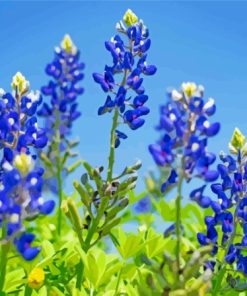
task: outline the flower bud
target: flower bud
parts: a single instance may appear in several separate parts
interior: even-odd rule
[[[73,198],[68,198],[67,200],[67,204],[70,215],[72,219],[72,221],[71,221],[73,225],[76,230],[80,230],[82,228],[80,216],[78,209],[75,203],[72,199]]]
[[[125,14],[123,18],[124,21],[129,28],[131,26],[138,22],[138,18],[134,13],[132,10],[128,9]]]
[[[17,88],[17,92],[21,94],[26,93],[24,92],[28,91],[29,87],[29,81],[27,81],[25,77],[19,72],[18,72],[17,72],[14,77],[13,75],[12,83],[12,87],[15,91]]]
[[[126,167],[124,171],[125,174],[131,174],[140,169],[142,165],[142,164],[140,160],[137,160],[135,164],[132,166]]]
[[[245,137],[238,128],[234,128],[236,129],[234,130],[230,144],[231,146],[237,150],[242,148],[244,146],[246,139]]]
[[[63,39],[61,43],[61,48],[65,50],[65,52],[70,53],[74,53],[76,52],[76,48],[72,41],[70,36],[67,34],[66,34]]]
[[[182,86],[181,87],[183,91],[189,98],[192,97],[197,88],[196,84],[192,82],[188,82],[186,83],[182,83]]]
[[[63,200],[61,206],[61,208],[64,214],[67,214],[69,210],[68,208],[68,204],[67,200]]]
[[[19,171],[23,176],[25,176],[33,169],[34,165],[33,160],[31,156],[24,153],[22,153],[20,154],[15,156],[13,164]]]
[[[155,184],[154,180],[150,177],[149,176],[145,178],[145,182],[148,190],[149,192],[153,192],[155,189]]]

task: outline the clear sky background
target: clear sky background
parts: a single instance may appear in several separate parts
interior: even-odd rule
[[[82,116],[77,122],[73,132],[73,137],[80,137],[80,155],[94,165],[106,164],[109,142],[109,133],[111,122],[111,115],[97,116],[97,109],[105,100],[105,95],[92,79],[92,72],[102,72],[105,64],[111,62],[111,57],[104,47],[104,41],[115,35],[115,23],[121,19],[126,9],[131,8],[145,23],[149,27],[152,44],[149,54],[148,61],[158,66],[157,75],[145,78],[144,85],[150,97],[148,102],[151,112],[146,118],[145,126],[137,131],[128,131],[129,138],[117,149],[117,159],[116,170],[120,171],[126,164],[130,164],[137,159],[141,159],[143,163],[141,174],[142,178],[149,168],[156,168],[147,148],[149,144],[154,142],[158,136],[153,128],[159,120],[159,105],[165,103],[167,86],[178,87],[183,81],[194,81],[205,86],[207,96],[215,98],[217,105],[217,111],[215,119],[221,121],[222,127],[219,136],[211,139],[210,146],[216,154],[222,149],[227,151],[227,146],[233,130],[236,125],[247,135],[247,17],[247,3],[234,1],[230,2],[184,2],[141,1],[133,2],[121,1],[110,2],[98,1],[82,2],[70,1],[65,2],[11,1],[6,2],[0,1],[0,38],[1,42],[0,67],[0,87],[10,90],[10,82],[16,71],[21,71],[31,83],[32,89],[38,89],[47,82],[48,78],[44,72],[45,65],[52,60],[54,46],[59,44],[65,33],[69,33],[77,46],[81,51],[82,60],[86,63],[85,78],[82,83],[85,88],[85,94],[78,99]],[[67,192],[71,191],[70,180],[67,180]],[[82,171],[78,170],[73,177],[80,177]],[[143,188],[141,179],[138,188]]]

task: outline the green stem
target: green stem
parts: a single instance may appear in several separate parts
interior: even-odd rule
[[[58,193],[59,200],[58,215],[58,226],[57,224],[58,235],[62,234],[61,233],[62,217],[62,207],[61,209],[63,197],[62,184],[61,170],[60,163],[60,159],[58,155],[57,166],[57,176]]]
[[[180,262],[180,258],[181,240],[181,205],[182,195],[181,195],[183,179],[183,173],[184,172],[180,171],[177,189],[176,206],[176,222],[175,226],[176,236],[176,253],[175,251],[176,257],[176,264],[177,278],[179,284],[179,278]]]
[[[119,113],[118,112],[118,108],[115,108],[114,113],[112,125],[111,131],[110,144],[110,148],[108,162],[107,179],[108,182],[111,182],[112,180],[113,167],[115,159],[115,133],[118,123],[118,117]]]
[[[57,230],[58,235],[60,236],[61,232],[62,216],[62,211],[61,207],[63,198],[62,183],[62,179],[61,172],[62,170],[61,165],[60,146],[61,139],[60,138],[60,133],[59,129],[60,125],[60,115],[58,110],[56,110],[56,119],[54,128],[56,133],[55,139],[56,159],[56,175],[58,190],[58,195],[59,201],[58,211]]]
[[[123,267],[121,267],[121,269],[119,271],[118,275],[117,282],[115,290],[114,296],[117,296],[120,283],[121,276]]]
[[[116,128],[118,124],[118,117],[119,113],[118,112],[118,108],[115,108],[114,113],[111,131],[110,144],[110,148],[108,162],[107,178],[107,182],[111,182],[112,181],[113,167],[115,159],[115,134]],[[92,220],[91,225],[91,227],[89,228],[85,242],[83,246],[84,251],[86,252],[90,249],[91,245],[91,241],[99,223],[102,215],[101,215],[104,211],[104,209],[102,209],[101,213],[98,212],[96,217]],[[107,207],[107,204],[104,206]]]
[[[108,161],[107,178],[107,182],[112,182],[113,168],[115,160],[115,144],[116,136],[115,136],[117,125],[118,127],[118,122],[119,112],[118,107],[115,107],[112,121],[112,125],[110,137],[110,147]],[[92,220],[92,224],[89,230],[88,231],[86,239],[83,248],[86,253],[91,247],[91,241],[93,236],[97,229],[97,227],[100,221],[102,214],[103,213],[105,208],[107,208],[108,204],[109,203],[107,203],[102,210],[100,214],[99,212],[96,217]],[[125,70],[124,73],[123,80],[122,78],[121,86],[125,85],[128,72],[128,70]]]
[[[5,242],[4,241],[6,234],[6,224],[7,223],[3,222],[2,229],[2,236],[1,249],[1,253],[0,270],[0,292],[4,292],[3,291],[5,280],[7,265],[8,257],[8,253],[10,249],[10,240]]]
[[[92,225],[89,230],[87,234],[87,236],[85,242],[83,246],[84,251],[86,252],[90,249],[91,245],[90,246],[92,238],[96,230],[101,217],[100,218],[98,214],[95,219],[92,221]]]

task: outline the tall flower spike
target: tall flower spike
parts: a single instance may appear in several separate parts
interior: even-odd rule
[[[105,41],[105,47],[110,53],[113,59],[113,64],[110,66],[106,65],[103,74],[93,73],[93,77],[96,83],[100,84],[102,90],[108,94],[104,105],[99,108],[98,113],[100,115],[113,110],[117,111],[117,119],[121,118],[122,122],[127,125],[133,130],[140,128],[144,124],[145,120],[142,118],[149,113],[149,108],[144,106],[145,103],[148,99],[143,86],[143,76],[156,74],[156,66],[147,64],[147,53],[150,47],[151,43],[148,30],[142,20],[138,20],[138,18],[131,10],[127,10],[123,18],[123,22],[121,21],[117,24],[116,28],[119,34],[112,37],[110,41]],[[118,147],[120,143],[120,139],[125,139],[127,136],[121,132],[117,131],[115,133],[115,147]],[[120,74],[122,75],[120,81],[119,78]]]
[[[167,182],[163,184],[162,189],[164,191],[170,186],[176,184],[177,180],[171,177],[176,173],[179,174],[177,166],[177,160],[182,160],[180,169],[183,173],[183,176],[188,183],[193,177],[198,177],[207,182],[211,182],[218,178],[218,172],[209,168],[213,164],[216,158],[214,154],[208,151],[207,144],[208,138],[214,136],[219,132],[220,126],[219,122],[209,123],[209,117],[215,113],[216,109],[214,100],[210,98],[206,103],[203,98],[204,94],[204,90],[202,86],[197,86],[194,82],[182,83],[181,90],[172,90],[169,94],[169,100],[166,105],[160,107],[160,122],[156,129],[162,134],[160,140],[155,144],[149,145],[149,150],[157,164],[162,167],[168,167],[172,168],[170,177]],[[207,197],[202,196],[202,190],[197,190],[192,192],[191,197],[200,204],[207,206]],[[168,181],[172,178],[172,182]]]
[[[246,254],[247,238],[247,216],[246,212],[247,202],[247,161],[245,147],[246,142],[245,137],[240,131],[239,129],[235,129],[229,146],[232,155],[228,155],[223,153],[220,154],[221,164],[218,164],[218,171],[221,177],[221,181],[211,185],[211,189],[216,197],[210,200],[210,206],[214,212],[213,216],[209,216],[205,218],[205,222],[208,234],[198,233],[198,240],[201,245],[213,245],[212,255],[219,258],[215,262],[214,266],[217,270],[218,266],[222,272],[221,281],[224,277],[224,273],[228,264],[233,266],[231,268],[241,272],[246,276],[247,274],[247,258]],[[220,249],[224,250],[223,262],[219,262],[222,257],[222,252],[219,252]],[[221,282],[216,285],[221,287]]]
[[[34,241],[35,235],[28,233],[23,233],[24,229],[23,220],[34,218],[39,214],[48,214],[54,209],[54,202],[50,200],[46,201],[42,198],[42,187],[43,181],[42,177],[44,170],[36,165],[36,157],[35,153],[36,149],[44,148],[47,143],[47,138],[44,130],[38,127],[36,115],[37,108],[42,103],[42,98],[39,92],[29,91],[29,83],[22,74],[18,72],[13,78],[12,85],[13,93],[1,92],[0,101],[0,147],[2,150],[2,158],[0,164],[0,225],[2,229],[2,240],[9,242],[15,237],[14,242],[18,250],[26,260],[31,260],[38,254],[40,249],[36,247],[31,247],[31,243]]]
[[[79,162],[69,166],[68,161],[70,157],[77,156],[70,150],[78,144],[78,142],[69,141],[68,137],[70,136],[74,121],[81,115],[78,109],[78,104],[77,100],[78,96],[82,94],[84,90],[79,84],[85,75],[82,72],[85,66],[80,60],[80,52],[72,41],[69,35],[65,35],[60,46],[55,48],[55,53],[54,60],[46,66],[46,72],[51,78],[48,84],[40,89],[44,95],[50,97],[50,101],[44,103],[41,109],[38,113],[40,116],[45,118],[45,125],[48,138],[48,142],[47,149],[39,155],[46,165],[46,184],[50,190],[59,195],[59,213],[58,232],[60,232],[61,226],[61,215],[62,193],[62,179],[76,168],[79,164]]]
[[[142,116],[148,113],[149,109],[143,106],[148,98],[144,93],[144,89],[142,85],[143,80],[142,75],[153,75],[156,71],[156,67],[147,65],[146,60],[147,55],[146,53],[150,46],[150,40],[148,37],[148,30],[143,24],[131,11],[127,11],[124,19],[128,28],[121,22],[117,24],[117,31],[127,39],[127,44],[119,35],[115,35],[111,40],[105,43],[106,49],[111,53],[114,63],[110,66],[105,65],[105,70],[103,74],[94,73],[93,77],[96,82],[100,84],[104,92],[108,94],[104,105],[100,107],[98,111],[99,115],[109,112],[114,111],[110,136],[110,140],[107,170],[106,171],[106,177],[102,176],[105,167],[94,167],[83,160],[83,165],[86,171],[82,176],[80,182],[75,181],[74,186],[81,197],[81,201],[88,211],[88,215],[84,216],[82,224],[80,219],[78,219],[79,213],[70,200],[63,204],[63,208],[67,216],[70,220],[76,231],[82,247],[86,253],[93,246],[104,236],[108,235],[115,226],[119,224],[121,219],[120,212],[127,207],[129,200],[126,192],[135,188],[137,179],[136,171],[140,169],[141,165],[139,161],[134,165],[125,167],[121,174],[113,176],[113,169],[115,161],[115,148],[120,145],[120,141],[126,139],[126,135],[118,129],[120,121],[129,125],[131,129],[138,129],[144,122]],[[86,238],[83,238],[82,228],[85,228]],[[117,76],[121,77],[118,82]]]

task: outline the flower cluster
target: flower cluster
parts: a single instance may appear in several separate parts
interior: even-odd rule
[[[217,200],[207,198],[214,213],[214,216],[205,216],[205,222],[207,227],[207,231],[206,235],[202,233],[198,233],[198,240],[202,246],[212,244],[213,246],[212,254],[215,255],[219,252],[219,246],[224,250],[224,259],[227,264],[235,264],[237,270],[247,275],[247,257],[244,250],[247,246],[247,214],[246,210],[247,204],[247,146],[245,143],[245,138],[238,129],[236,129],[230,144],[230,151],[234,154],[228,155],[221,153],[220,156],[222,163],[218,165],[218,171],[221,177],[221,182],[210,185],[212,192],[217,196]],[[210,262],[212,269],[216,263],[214,261]],[[201,192],[202,199],[204,198]]]
[[[53,138],[54,125],[56,125],[57,118],[59,115],[59,122],[60,136],[63,137],[69,133],[73,122],[75,120],[80,116],[80,112],[77,109],[78,105],[76,101],[78,95],[82,94],[84,90],[78,83],[85,76],[82,72],[85,66],[84,63],[80,62],[80,53],[71,40],[69,35],[65,35],[60,47],[56,47],[54,60],[46,66],[46,73],[53,79],[49,81],[48,85],[41,88],[43,95],[51,97],[50,104],[44,103],[41,110],[39,111],[39,115],[46,117],[46,123],[49,139]]]
[[[162,185],[162,191],[166,190],[167,186],[177,183],[178,169],[183,172],[183,176],[188,182],[194,177],[198,177],[208,182],[215,181],[218,176],[218,171],[210,169],[210,165],[213,164],[216,158],[214,154],[208,151],[207,146],[208,138],[214,136],[219,132],[220,126],[219,122],[209,123],[209,117],[215,113],[216,107],[212,98],[205,102],[203,98],[204,94],[204,90],[202,86],[198,86],[193,83],[183,83],[180,91],[174,90],[169,93],[169,100],[166,105],[160,107],[160,122],[157,128],[162,134],[160,140],[155,144],[149,145],[149,150],[158,166],[172,168],[171,173],[167,181]],[[200,202],[197,197],[194,199]],[[179,169],[177,166],[179,162]]]
[[[35,115],[38,107],[41,103],[42,99],[39,92],[29,92],[29,83],[21,73],[17,73],[14,77],[12,83],[13,93],[7,93],[1,89],[0,104],[0,144],[2,151],[2,158],[0,164],[0,225],[2,229],[2,239],[7,240],[14,239],[17,249],[27,261],[32,259],[39,253],[39,248],[30,246],[35,237],[32,233],[21,233],[24,229],[23,221],[27,219],[34,219],[39,213],[48,214],[54,209],[54,202],[50,200],[46,201],[42,198],[42,177],[44,170],[40,167],[35,166],[35,162],[36,156],[33,150],[45,147],[47,143],[47,138],[44,130],[38,127],[37,120]]]
[[[100,115],[113,110],[118,110],[120,116],[124,124],[127,124],[132,130],[136,130],[144,124],[143,116],[149,114],[149,109],[144,105],[148,99],[143,86],[143,79],[142,75],[154,75],[156,71],[156,66],[147,64],[147,53],[150,47],[151,43],[149,36],[149,32],[142,20],[138,20],[138,18],[131,10],[127,10],[123,18],[125,24],[121,21],[117,24],[116,28],[119,33],[113,37],[110,41],[105,42],[105,48],[111,53],[113,60],[113,65],[110,66],[106,65],[103,74],[94,73],[93,77],[96,83],[99,83],[104,92],[108,93],[105,103],[98,110],[98,114]],[[116,129],[115,138],[115,147],[119,146],[121,139],[125,139],[127,136],[123,133],[117,130]],[[120,35],[121,34],[127,39],[126,43]],[[121,74],[121,80],[117,79]]]
[[[50,97],[50,102],[45,102],[42,107],[38,112],[38,115],[45,118],[45,127],[48,140],[46,159],[50,159],[50,163],[57,163],[56,158],[63,153],[67,155],[71,153],[70,150],[75,144],[68,141],[67,136],[70,135],[73,122],[81,115],[78,109],[77,97],[83,93],[84,89],[78,84],[84,77],[82,71],[86,65],[80,61],[80,52],[73,43],[69,35],[66,34],[60,46],[55,48],[55,53],[54,60],[46,66],[46,73],[52,78],[47,85],[41,88],[42,94]],[[40,157],[44,156],[44,151]]]

